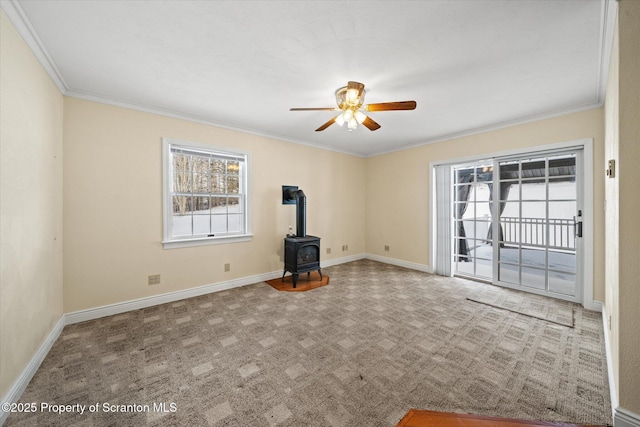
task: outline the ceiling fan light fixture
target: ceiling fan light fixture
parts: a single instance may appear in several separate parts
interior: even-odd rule
[[[359,100],[358,93],[360,92],[356,89],[348,89],[346,93],[346,102],[351,105],[357,105]]]
[[[355,81],[349,81],[346,86],[339,88],[335,93],[336,101],[338,108],[325,107],[317,108],[291,108],[290,111],[340,111],[340,113],[316,129],[316,132],[323,131],[336,122],[340,127],[346,123],[350,132],[357,128],[358,124],[361,124],[371,131],[375,131],[381,127],[377,122],[367,115],[362,111],[372,111],[372,112],[385,111],[414,110],[417,106],[416,101],[409,101],[387,102],[364,105],[365,85]]]
[[[336,101],[340,109],[359,108],[363,105],[364,101],[364,90],[360,91],[357,89],[349,88],[346,86],[341,88],[336,91]]]
[[[349,110],[351,113],[349,119],[348,121],[347,119],[347,126],[349,129],[349,131],[351,131],[358,127],[358,122],[353,114],[353,111]]]

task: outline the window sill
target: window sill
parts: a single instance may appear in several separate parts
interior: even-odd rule
[[[174,249],[188,247],[202,246],[222,244],[244,242],[251,241],[253,236],[252,234],[242,234],[244,235],[239,235],[220,237],[216,237],[198,238],[177,240],[165,241],[162,242],[164,249]]]

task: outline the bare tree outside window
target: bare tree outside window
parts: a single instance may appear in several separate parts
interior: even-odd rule
[[[244,156],[233,153],[225,153],[196,148],[172,145],[170,149],[170,158],[172,179],[170,192],[171,200],[171,238],[211,237],[245,233],[245,201],[244,186],[246,161]]]

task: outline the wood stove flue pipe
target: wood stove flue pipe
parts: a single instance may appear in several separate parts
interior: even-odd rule
[[[295,192],[296,204],[296,237],[306,237],[306,197],[303,191],[300,189]]]

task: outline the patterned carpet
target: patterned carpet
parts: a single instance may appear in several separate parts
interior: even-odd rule
[[[576,304],[566,301],[555,299],[550,299],[544,296],[535,295],[523,292],[502,292],[500,288],[495,288],[495,292],[488,291],[482,292],[482,294],[467,298],[468,300],[525,315],[572,328],[575,326],[574,315]]]
[[[262,283],[67,326],[24,393],[20,402],[36,402],[37,412],[10,415],[6,426],[138,426],[142,425],[243,426],[395,426],[410,408],[517,418],[609,425],[611,418],[601,315],[574,305],[574,329],[469,301],[465,298],[503,293],[527,300],[526,294],[466,280],[441,277],[363,259],[322,270],[332,277],[330,285],[302,293],[279,292]],[[43,404],[74,405],[64,413],[41,411]]]

